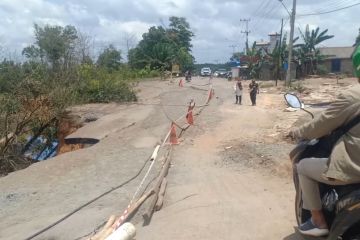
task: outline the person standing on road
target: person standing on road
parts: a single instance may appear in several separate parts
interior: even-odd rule
[[[236,103],[234,104],[240,104],[241,106],[242,102],[242,94],[243,88],[240,78],[237,78],[237,82],[236,82],[234,87],[236,98]]]
[[[250,97],[252,104],[252,106],[256,106],[256,98],[258,93],[259,95],[259,86],[257,82],[253,79],[251,83],[249,85]]]

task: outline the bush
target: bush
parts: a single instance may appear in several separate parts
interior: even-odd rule
[[[0,122],[3,122],[0,126],[0,175],[29,166],[33,161],[24,155],[25,149],[28,149],[29,136],[35,139],[41,137],[47,140],[40,148],[44,148],[46,144],[51,143],[57,136],[56,132],[58,121],[69,106],[81,103],[100,103],[137,101],[136,94],[132,87],[135,80],[160,76],[160,72],[147,68],[140,70],[135,70],[123,65],[117,70],[110,71],[106,68],[90,64],[80,64],[67,69],[53,70],[47,65],[40,62],[33,62],[17,63],[2,61],[0,65],[4,71],[0,71]]]
[[[113,79],[101,79],[97,80],[91,80],[88,85],[84,88],[79,90],[82,95],[85,102],[94,103],[102,103],[117,102],[132,101],[136,101],[136,96],[129,86],[129,84],[124,81],[117,81]]]
[[[259,87],[262,88],[270,88],[275,86],[274,82],[272,81],[269,81],[265,82],[260,82]]]
[[[291,83],[293,84],[289,87],[290,91],[294,91],[300,93],[301,93],[305,92],[307,88],[304,86],[302,82],[298,81],[298,82]]]
[[[124,74],[120,74],[117,72],[109,73],[106,69],[102,68],[98,68],[93,65],[81,65],[79,72],[80,84],[78,88],[78,97],[80,102],[91,103],[104,103],[113,102],[136,101],[136,96],[130,85],[130,81],[124,80],[131,76]]]
[[[325,75],[329,74],[329,72],[325,65],[318,65],[317,68],[317,74],[320,75]]]
[[[149,66],[146,67],[142,69],[133,69],[126,65],[123,65],[118,71],[113,74],[117,75],[120,79],[129,81],[130,80],[138,80],[148,78],[160,77],[161,76],[161,72],[157,70],[151,70]]]
[[[11,91],[2,94],[0,98],[0,122],[2,122],[0,129],[0,175],[26,167],[33,162],[24,155],[29,136],[46,136],[47,142],[52,142],[56,137],[55,127],[57,118],[69,104],[69,98],[68,91],[57,84],[55,86],[51,80],[47,85],[42,82],[31,77],[29,74],[26,79],[22,79]],[[42,148],[45,146],[38,146]]]

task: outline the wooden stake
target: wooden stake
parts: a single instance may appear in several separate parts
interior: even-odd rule
[[[170,148],[166,157],[166,160],[164,165],[161,171],[154,187],[152,190],[156,193],[150,203],[148,210],[143,214],[144,224],[142,225],[146,226],[149,225],[150,222],[155,208],[156,202],[157,204],[158,196],[160,191],[160,187],[162,183],[164,178],[167,176],[171,161],[171,156],[172,148]]]
[[[164,198],[165,193],[167,184],[167,180],[168,179],[164,178],[161,184],[159,193],[157,201],[155,207],[155,211],[159,211],[162,207],[163,206]]]

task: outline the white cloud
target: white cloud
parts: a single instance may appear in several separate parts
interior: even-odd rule
[[[102,33],[101,35],[102,41],[105,41],[110,39],[115,40],[120,37],[124,34],[132,35],[136,36],[137,40],[140,40],[143,33],[147,31],[153,24],[139,21],[119,22],[121,21],[112,21],[108,19],[103,17],[99,17],[99,21],[101,29],[100,32]]]
[[[126,45],[124,41],[125,36],[135,36],[137,40],[141,39],[142,34],[147,31],[150,26],[167,23],[168,17],[173,15],[186,17],[195,33],[193,52],[198,62],[204,62],[218,60],[227,61],[233,49],[228,46],[236,44],[236,50],[243,49],[245,40],[244,35],[240,32],[245,29],[244,23],[239,22],[240,18],[252,18],[249,24],[250,30],[250,42],[262,39],[267,39],[268,32],[280,32],[280,22],[282,17],[286,19],[288,15],[279,2],[274,0],[209,0],[205,1],[187,0],[109,0],[105,1],[95,0],[79,0],[75,1],[67,0],[0,0],[0,13],[2,21],[0,25],[0,34],[1,44],[20,52],[23,47],[33,42],[33,23],[47,24],[73,25],[84,31],[93,35],[98,42],[97,47],[112,43],[125,51]],[[326,41],[323,45],[332,46],[347,46],[353,43],[360,26],[355,25],[358,19],[359,6],[327,15],[298,18],[297,25],[304,29],[307,23],[312,27],[320,26],[321,29],[329,28],[329,34],[336,35],[333,39]],[[302,0],[298,5],[298,14],[333,9],[351,2],[351,0],[344,0],[340,3],[335,0],[327,0],[317,3],[312,0]],[[291,0],[283,0],[290,8]],[[287,20],[286,32],[289,28]]]

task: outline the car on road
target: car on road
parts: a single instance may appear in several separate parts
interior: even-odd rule
[[[217,77],[227,77],[228,73],[229,72],[225,69],[217,69],[219,70],[215,71],[214,76]]]
[[[200,74],[202,76],[210,76],[211,74],[212,73],[210,68],[209,67],[205,67],[201,69]]]

